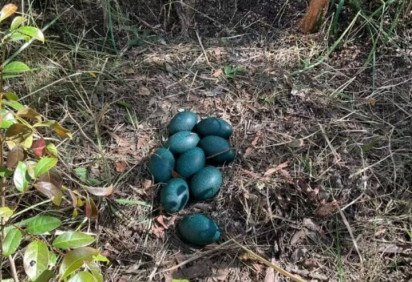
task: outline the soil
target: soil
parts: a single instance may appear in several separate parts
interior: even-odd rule
[[[113,11],[122,11],[123,15],[116,14],[115,32],[117,53],[122,57],[109,56],[103,79],[90,95],[90,110],[97,116],[105,162],[111,172],[105,174],[105,166],[99,158],[93,144],[79,136],[74,145],[64,147],[75,156],[66,161],[75,167],[88,161],[91,174],[116,183],[116,193],[100,204],[100,217],[95,227],[100,236],[101,248],[111,261],[105,272],[109,281],[171,281],[178,278],[193,281],[288,281],[284,277],[243,248],[306,280],[321,281],[407,281],[411,276],[411,178],[411,74],[410,29],[405,27],[404,49],[379,49],[375,70],[363,67],[371,45],[359,37],[342,45],[320,65],[302,73],[303,65],[316,62],[329,46],[324,27],[316,34],[303,35],[296,29],[307,5],[306,1],[244,0],[201,0],[194,7],[194,25],[188,37],[181,37],[179,16],[166,0],[148,1],[131,1],[113,6]],[[147,169],[147,159],[165,140],[167,122],[181,109],[190,109],[203,117],[217,116],[231,122],[235,130],[231,140],[239,155],[234,163],[223,167],[224,184],[217,198],[203,203],[192,203],[183,211],[175,215],[165,215],[158,203],[158,186],[153,183]],[[66,34],[61,38],[78,38],[75,31],[88,30],[83,42],[92,50],[103,44],[114,53],[113,47],[106,41],[92,40],[111,32],[103,28],[107,15],[99,4],[80,1],[63,17],[62,22],[70,19],[72,35]],[[221,242],[200,249],[184,244],[176,234],[175,225],[183,215],[200,211],[214,218],[225,234]],[[78,118],[84,132],[95,140],[95,127],[80,113]],[[64,102],[52,97],[51,87],[42,99],[49,99],[51,104]],[[237,70],[233,78],[224,72],[225,66]],[[88,58],[86,53],[78,58],[79,67]],[[77,109],[68,95],[69,112]],[[86,86],[94,87],[93,81],[78,80]],[[98,59],[96,66],[103,69],[104,59]],[[78,129],[76,124],[67,119],[67,126]],[[80,12],[86,4],[93,13]]]

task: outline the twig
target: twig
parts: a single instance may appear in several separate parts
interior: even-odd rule
[[[339,208],[339,212],[346,227],[353,242],[354,247],[359,257],[361,265],[361,268],[363,268],[363,261],[364,261],[359,249],[358,245],[352,231],[352,229],[348,221],[341,208]]]
[[[15,263],[13,257],[11,255],[8,257],[10,264],[10,266],[14,282],[19,282],[19,280],[16,269]]]
[[[305,280],[301,278],[296,276],[277,265],[271,262],[260,256],[255,253],[234,240],[233,240],[235,243],[245,251],[254,259],[267,266],[272,268],[278,272],[286,277],[290,278],[292,281],[299,282],[305,282]]]
[[[214,70],[214,69],[209,60],[205,49],[202,42],[201,38],[198,32],[198,30],[196,30],[197,40],[198,38],[199,44],[201,47],[202,51],[204,55],[208,65]]]

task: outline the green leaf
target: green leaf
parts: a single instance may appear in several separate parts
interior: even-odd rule
[[[42,273],[48,269],[49,253],[47,246],[44,242],[38,241],[33,241],[28,245],[24,254],[23,261],[25,271],[28,277],[32,280],[36,280]]]
[[[17,6],[13,4],[7,4],[1,9],[0,14],[0,22],[1,22],[9,17],[14,14],[17,10]]]
[[[24,108],[24,106],[20,103],[16,101],[7,101],[3,100],[3,104],[4,104],[13,109],[18,111],[19,110]]]
[[[12,112],[6,109],[2,109],[0,112],[1,120],[0,128],[6,129],[17,122]],[[4,104],[4,101],[3,102]]]
[[[13,61],[4,66],[3,71],[4,74],[17,74],[29,71],[31,70],[25,63],[18,61]]]
[[[14,30],[23,24],[26,20],[27,19],[21,16],[16,16],[13,20],[10,26],[10,30]]]
[[[36,165],[34,169],[35,173],[35,176],[38,177],[47,172],[54,167],[55,167],[58,161],[58,159],[53,157],[42,157]]]
[[[87,262],[85,263],[87,267],[93,275],[97,282],[102,282],[104,281],[103,276],[101,272],[101,270],[99,266],[96,262],[92,261],[91,262]]]
[[[49,143],[48,145],[47,143],[46,149],[49,154],[55,157],[59,156],[58,155],[58,151],[57,148],[53,143]]]
[[[50,252],[49,265],[49,266],[54,267],[57,263],[59,258],[58,255],[57,256],[54,252]]]
[[[54,272],[48,269],[44,271],[43,272],[39,277],[38,275],[37,279],[33,282],[41,282],[50,281],[51,277],[52,279],[54,275]]]
[[[57,228],[62,224],[61,220],[55,217],[43,215],[40,215],[36,216],[31,220],[27,223],[27,231],[29,234],[36,235],[40,235],[53,230]]]
[[[90,272],[84,271],[80,271],[82,272],[79,272],[69,279],[68,282],[96,282],[98,281]]]
[[[95,239],[91,236],[81,232],[66,232],[56,237],[52,244],[53,246],[58,248],[60,249],[64,249],[84,247],[93,243]]]
[[[8,207],[0,207],[0,218],[1,218],[5,221],[6,221],[12,216],[14,212]]]
[[[14,32],[10,34],[10,41],[14,42],[17,41],[29,41],[30,39],[30,37],[26,35],[16,31],[14,31]]]
[[[3,249],[3,256],[8,256],[14,254],[18,248],[21,242],[23,236],[20,230],[16,228],[11,228],[7,233],[4,239],[2,247]]]
[[[88,178],[88,176],[87,169],[84,167],[78,167],[74,169],[74,172],[77,177],[83,182],[87,182]]]
[[[45,40],[43,32],[39,29],[35,27],[29,26],[25,26],[18,28],[16,31],[22,34],[26,35],[30,37],[38,40],[42,42],[46,41]]]
[[[28,189],[29,181],[30,180],[27,172],[27,167],[25,163],[20,161],[19,161],[16,168],[14,172],[13,179],[14,184],[17,190],[21,192],[25,192]]]
[[[93,260],[93,256],[99,254],[99,250],[89,247],[82,247],[73,250],[69,252],[64,256],[60,266],[59,273],[62,280],[66,278],[78,269],[86,262],[90,262]]]

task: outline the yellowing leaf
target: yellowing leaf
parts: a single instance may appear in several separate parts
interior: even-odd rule
[[[7,221],[13,214],[13,210],[12,210],[8,207],[0,207],[0,218],[4,220],[5,221]]]
[[[7,129],[6,134],[6,141],[22,142],[28,137],[32,134],[32,130],[27,126],[22,124],[17,123],[12,125]]]
[[[21,16],[18,16],[14,18],[10,26],[10,30],[12,30],[12,31],[19,27],[23,23],[26,21],[26,18],[25,18]]]
[[[50,127],[53,131],[54,130],[57,135],[62,138],[72,138],[72,136],[71,132],[67,129],[61,126],[58,122],[54,122]]]
[[[28,120],[40,122],[42,121],[42,116],[37,112],[31,108],[26,106],[22,109],[18,110],[18,111],[16,114],[16,115],[25,119]]]
[[[97,281],[93,275],[89,272],[85,271],[82,271],[75,274],[75,275],[68,280],[68,282],[97,282]]]
[[[1,22],[12,15],[17,11],[17,6],[13,4],[8,4],[4,6],[0,12],[0,22]]]

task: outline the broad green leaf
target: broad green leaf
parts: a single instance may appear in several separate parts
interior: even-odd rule
[[[55,217],[43,215],[40,215],[36,216],[31,220],[27,223],[27,231],[29,234],[36,235],[40,235],[53,230],[57,228],[62,224],[61,220]]]
[[[54,272],[52,270],[46,269],[48,270],[42,271],[44,272],[33,281],[36,282],[43,282],[50,281],[51,277],[52,279],[54,275]]]
[[[43,32],[39,29],[35,27],[29,26],[25,26],[18,28],[16,31],[22,34],[26,35],[30,37],[38,40],[42,42],[45,40]]]
[[[7,101],[3,100],[3,105],[4,103],[7,107],[8,106],[13,109],[18,111],[19,110],[24,108],[24,104],[23,106],[22,104],[18,102],[13,100],[11,101]]]
[[[90,262],[86,262],[86,265],[87,267],[93,275],[97,282],[103,282],[103,276],[101,272],[101,270],[99,266],[96,262],[92,261]]]
[[[68,282],[98,282],[98,281],[90,272],[84,271],[82,271],[75,274],[75,275],[68,280]]]
[[[39,160],[34,169],[35,175],[37,177],[38,177],[47,172],[54,167],[55,167],[58,161],[58,159],[53,157],[44,157]]]
[[[1,117],[1,121],[0,128],[6,129],[17,122],[12,112],[6,109],[2,109],[0,113]]]
[[[5,221],[6,221],[12,216],[14,212],[8,207],[0,207],[0,218],[1,218]]]
[[[66,278],[78,269],[86,262],[90,262],[93,260],[93,256],[99,254],[99,250],[89,247],[82,247],[73,250],[69,252],[64,256],[60,266],[59,273],[62,280]]]
[[[27,172],[27,167],[25,163],[20,161],[19,161],[16,168],[14,172],[13,179],[14,184],[17,190],[21,192],[25,192],[28,189],[29,181],[30,180]]]
[[[46,149],[47,151],[51,156],[58,157],[58,152],[57,148],[53,143],[49,143],[48,145],[47,143]]]
[[[0,167],[0,178],[5,177],[9,177],[13,175],[13,172],[10,170],[4,167]]]
[[[24,160],[24,152],[22,147],[20,146],[15,146],[9,153],[7,157],[7,160],[6,165],[8,169],[12,169],[16,167],[18,163],[19,162]]]
[[[21,242],[23,236],[20,230],[16,228],[11,228],[7,233],[4,239],[2,247],[3,249],[3,256],[7,257],[8,256],[14,254],[18,248]]]
[[[30,40],[30,36],[28,36],[19,32],[15,31],[14,32],[10,34],[10,41],[16,42],[17,41],[28,41]]]
[[[18,61],[13,61],[4,66],[3,71],[4,74],[17,74],[25,72],[30,71],[30,69],[25,63]]]
[[[7,100],[16,101],[20,98],[18,96],[15,92],[11,91],[10,91],[6,93],[5,92],[4,96]]]
[[[24,254],[23,261],[25,271],[27,275],[32,281],[37,279],[42,273],[48,269],[49,253],[47,246],[44,242],[38,241],[33,241],[28,245]]]
[[[102,255],[99,253],[98,255],[94,256],[93,255],[93,259],[94,261],[105,262],[109,263],[110,262],[108,258],[107,257]]]
[[[17,11],[17,6],[13,4],[8,4],[4,6],[0,12],[0,22],[1,22],[12,15]]]
[[[66,232],[56,237],[52,244],[53,246],[58,248],[60,249],[64,249],[84,247],[93,243],[95,239],[91,236],[87,234],[80,232]]]
[[[50,252],[49,262],[49,266],[54,267],[57,263],[59,258],[58,255],[57,256],[54,252]]]
[[[12,31],[21,26],[26,20],[27,19],[21,16],[16,16],[13,20],[10,26],[10,30],[12,30]]]

